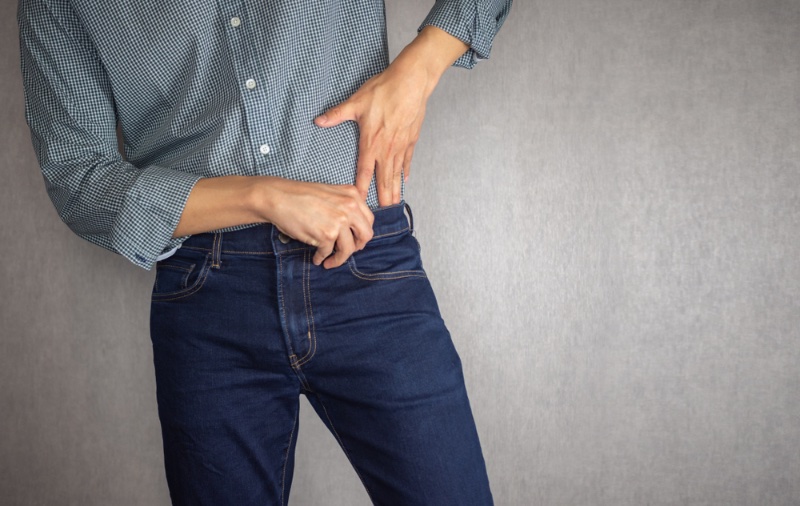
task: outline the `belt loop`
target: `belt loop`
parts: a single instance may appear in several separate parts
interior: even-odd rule
[[[410,233],[414,233],[413,215],[411,211],[411,209],[408,203],[404,201],[404,205],[409,217],[410,229]]]
[[[214,235],[214,239],[212,249],[212,268],[220,268],[221,262],[221,250],[222,238],[223,232],[215,232]]]

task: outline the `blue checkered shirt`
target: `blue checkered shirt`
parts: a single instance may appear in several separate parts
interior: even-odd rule
[[[355,184],[359,126],[351,120],[331,128],[316,127],[314,118],[352,95],[366,80],[385,69],[389,62],[383,0],[300,0],[195,2],[188,0],[19,0],[18,17],[26,119],[49,196],[61,219],[80,237],[113,252],[150,271],[157,261],[171,255],[189,236],[172,237],[194,184],[201,178],[229,175],[265,175],[331,184]],[[470,48],[452,65],[470,69],[489,55],[494,37],[508,15],[512,0],[437,0],[417,30],[432,24],[463,40]],[[366,202],[374,210],[378,205],[374,178]],[[118,147],[117,124],[124,140],[123,155]],[[255,225],[243,224],[215,231],[231,231]]]

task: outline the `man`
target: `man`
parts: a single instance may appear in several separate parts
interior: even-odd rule
[[[420,25],[417,36],[389,65],[383,0],[165,2],[158,1],[20,0],[18,14],[27,121],[49,195],[63,221],[78,235],[148,270],[157,267],[151,306],[151,327],[167,480],[173,504],[288,504],[298,426],[299,394],[304,394],[339,442],[375,504],[493,504],[487,474],[464,384],[461,366],[422,265],[404,189],[428,99],[444,71],[454,65],[469,69],[488,56],[494,37],[508,15],[512,0],[438,0]],[[116,125],[124,138],[124,159],[117,149]]]

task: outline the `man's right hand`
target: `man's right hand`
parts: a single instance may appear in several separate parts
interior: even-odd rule
[[[316,266],[321,264],[328,269],[340,266],[356,251],[361,250],[372,239],[374,216],[355,185],[333,185],[299,181],[270,176],[254,176],[258,179],[255,194],[256,213],[266,221],[271,223],[288,236],[317,248],[313,261]]]

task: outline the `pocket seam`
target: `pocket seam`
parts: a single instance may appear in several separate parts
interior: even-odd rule
[[[365,273],[358,270],[355,259],[352,256],[347,259],[348,266],[352,274],[358,278],[368,281],[390,280],[399,279],[410,277],[418,277],[427,278],[427,275],[424,270],[417,269],[413,270],[408,270],[388,271],[377,273]]]
[[[212,252],[208,252],[202,265],[201,269],[201,273],[197,280],[190,286],[180,290],[164,293],[151,293],[151,300],[161,302],[175,300],[186,297],[195,293],[203,287],[205,283],[211,268],[209,264]]]
[[[172,269],[178,269],[188,271],[194,270],[193,269],[196,264],[192,264],[188,267],[175,264],[164,264],[160,266],[157,267],[161,269],[167,268]]]

